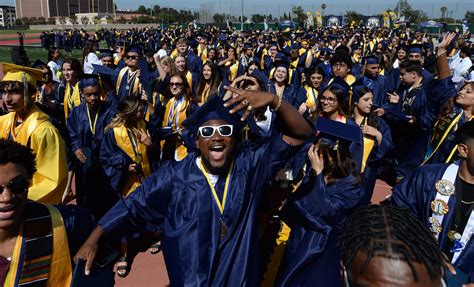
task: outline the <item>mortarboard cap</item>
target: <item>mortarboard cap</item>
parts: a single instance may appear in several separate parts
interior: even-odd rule
[[[275,61],[272,63],[273,67],[277,68],[279,67],[283,67],[289,70],[290,60],[284,53],[279,52],[279,54],[278,52],[275,58]]]
[[[327,143],[331,146],[335,146],[338,144],[344,144],[348,146],[353,142],[360,142],[362,137],[360,129],[358,126],[346,124],[323,117],[319,117],[315,125],[315,129],[317,132],[317,136]]]
[[[379,64],[379,60],[377,56],[375,55],[369,55],[363,58],[363,62],[365,65],[370,64]]]
[[[251,43],[244,43],[243,49],[252,49],[253,47]]]
[[[141,45],[137,44],[133,44],[127,47],[126,48],[126,53],[130,52],[134,52],[142,56],[143,54],[143,47]]]
[[[422,46],[418,44],[414,44],[410,46],[409,45],[407,52],[409,54],[422,54]]]
[[[100,55],[99,53],[99,58],[112,57],[113,59],[113,53],[115,53],[111,50],[107,49],[100,49],[99,51]]]
[[[327,90],[327,89],[335,87],[343,91],[346,101],[349,97],[349,93],[350,87],[344,79],[338,76],[338,77],[333,78],[323,89],[323,91]]]
[[[118,77],[119,71],[116,70],[106,66],[94,64],[92,64],[94,73],[101,75],[111,76],[116,77]]]
[[[23,83],[25,79],[30,85],[35,86],[37,81],[41,81],[43,77],[43,71],[38,69],[7,63],[1,63],[3,70],[4,78],[3,76],[2,82],[18,82]]]
[[[351,87],[352,91],[352,99],[351,97],[352,103],[350,104],[353,104],[357,102],[365,93],[363,94],[362,90],[365,88],[369,88],[363,83],[363,78],[360,78],[354,82]]]
[[[46,63],[39,59],[37,59],[32,65],[31,64],[32,68],[34,68],[38,69],[42,67],[47,66],[47,64]]]
[[[224,101],[219,97],[215,96],[212,97],[203,105],[194,112],[182,123],[183,127],[187,130],[193,135],[197,136],[198,130],[204,123],[210,120],[214,120],[218,119],[223,120],[228,124],[234,125],[234,132],[242,128],[246,123],[241,121],[241,116],[237,113],[231,114],[228,112],[232,109],[229,107],[224,107]]]
[[[99,86],[99,76],[96,74],[88,74],[84,73],[80,75],[79,76],[79,85],[78,83],[79,90],[83,90],[84,88],[92,86]]]

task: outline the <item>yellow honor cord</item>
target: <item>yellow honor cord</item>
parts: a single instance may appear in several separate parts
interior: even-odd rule
[[[92,124],[91,118],[89,110],[90,109],[86,106],[87,113],[88,117],[89,125],[91,131],[94,136],[95,134],[97,121],[100,109],[100,106],[95,116],[94,123]]]
[[[201,157],[198,162],[199,166],[209,185],[211,189],[212,193],[213,196],[216,203],[217,204],[221,214],[221,216],[224,212],[227,196],[229,190],[229,186],[231,175],[233,169],[234,163],[234,159],[232,162],[230,168],[226,177],[226,180],[224,190],[223,198],[222,202],[220,201],[216,191],[210,179],[208,174],[202,164],[202,162]]]

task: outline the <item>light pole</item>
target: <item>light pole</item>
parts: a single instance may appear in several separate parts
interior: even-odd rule
[[[243,13],[244,9],[243,4],[244,6],[244,0],[241,0],[241,31],[243,31],[244,22]]]

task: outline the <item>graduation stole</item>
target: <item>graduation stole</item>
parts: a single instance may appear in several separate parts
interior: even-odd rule
[[[212,195],[215,202],[222,216],[224,213],[227,197],[228,193],[230,189],[231,174],[232,174],[234,163],[234,159],[232,162],[227,175],[226,178],[222,201],[220,200],[218,195],[213,184],[212,183],[208,174],[204,167],[203,167],[201,158],[199,158],[198,163],[199,167],[206,179],[211,190]]]
[[[165,110],[165,114],[166,118],[163,120],[162,127],[172,127],[173,132],[181,127],[181,123],[187,118],[187,110],[190,104],[188,100],[182,96],[181,100],[177,100],[174,97],[168,101]],[[176,144],[176,151],[178,159],[180,160],[184,159],[187,155],[187,149],[179,140]],[[166,140],[161,140],[161,148],[163,149]],[[181,107],[179,106],[181,101]]]
[[[463,110],[458,114],[452,113],[448,118],[438,120],[435,124],[435,128],[434,129],[433,134],[428,145],[428,149],[426,154],[425,159],[422,165],[429,161],[434,154],[435,154],[446,138],[450,133],[454,133],[458,127],[458,123],[461,118],[463,114]],[[450,161],[455,152],[457,148],[456,144],[455,146],[448,156],[446,163]],[[470,121],[472,117],[467,120]]]
[[[189,71],[187,71],[186,75],[186,79],[191,90],[193,89],[193,82],[192,73]]]
[[[198,55],[202,60],[204,63],[207,59],[207,48],[205,45],[204,48],[200,45],[199,44],[197,49],[198,51]]]
[[[205,87],[201,96],[201,103],[205,103],[209,99],[209,95],[211,87],[211,86],[206,84],[206,87]]]
[[[229,67],[230,73],[230,81],[232,81],[236,78],[238,70],[239,64],[239,60],[238,62],[237,60],[233,63],[229,61],[224,64],[226,65],[224,66]]]
[[[152,103],[153,107],[156,107],[157,100],[159,97],[160,101],[163,97],[162,95],[157,92],[154,92],[152,96]],[[151,115],[150,109],[147,105],[147,109],[145,117],[145,121],[148,122],[150,121]]]
[[[66,123],[69,115],[69,112],[75,107],[80,105],[81,103],[81,99],[79,91],[78,82],[73,88],[72,85],[68,82],[66,84],[64,100],[63,105],[64,103],[64,111],[65,119]]]
[[[365,169],[368,158],[375,145],[375,141],[373,137],[372,136],[364,135],[363,138],[363,155],[362,160],[361,173],[363,173]],[[363,125],[367,125],[367,117],[364,117],[360,123],[358,124],[359,126]]]
[[[120,91],[121,83],[126,73],[127,73],[127,84],[126,88],[127,96],[129,96],[137,93],[138,92],[139,80],[136,79],[140,79],[135,75],[137,71],[133,72],[130,71],[128,67],[124,67],[120,72],[118,77],[117,79],[116,88],[116,92],[119,97],[120,97]]]
[[[316,106],[318,95],[318,91],[312,87],[305,85],[304,87],[306,91],[307,100],[305,102],[306,105],[309,109],[317,107]]]
[[[10,269],[6,277],[5,286],[7,287],[20,286],[31,287],[56,286],[63,287],[70,286],[72,277],[72,270],[70,254],[66,230],[64,224],[61,214],[54,206],[41,204],[33,201],[27,201],[23,221],[14,249]]]
[[[305,66],[307,66],[309,62],[309,57],[310,59],[309,55],[312,54],[312,50],[308,50],[307,53],[305,61]],[[313,54],[313,59],[315,59],[319,58],[320,52],[319,50],[314,56]]]
[[[140,175],[137,173],[128,172],[127,175],[126,182],[123,187],[121,191],[123,196],[127,196],[138,187],[141,185],[143,179],[147,177],[151,174],[151,170],[147,154],[147,149],[145,145],[139,141],[132,131],[128,129],[123,125],[113,128],[114,136],[117,146],[131,158],[133,162],[141,166],[142,174]],[[144,121],[140,121],[137,128],[140,130],[146,130],[146,126]]]
[[[290,85],[292,82],[293,74],[294,70],[290,68],[288,70],[289,79],[288,81]],[[273,79],[274,77],[274,73],[276,69],[277,68],[272,68],[270,72],[270,79]]]
[[[260,61],[260,67],[262,71],[265,69],[265,55],[269,54],[268,53],[267,49],[263,49]]]
[[[3,121],[0,121],[0,138],[11,139],[25,146],[29,146],[29,140],[32,133],[39,127],[49,122],[49,117],[45,114],[35,105],[33,105],[30,110],[28,115],[24,121],[20,125],[16,126],[16,113],[14,112],[8,114],[2,117]]]

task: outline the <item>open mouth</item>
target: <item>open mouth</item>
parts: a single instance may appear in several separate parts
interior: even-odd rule
[[[5,220],[10,219],[13,215],[15,211],[15,207],[14,205],[10,205],[2,208],[0,208],[0,220]]]
[[[211,152],[209,153],[211,161],[217,161],[215,162],[221,161],[224,159],[225,153],[225,145],[223,144],[217,143],[219,144],[214,144],[210,146],[209,151]]]

